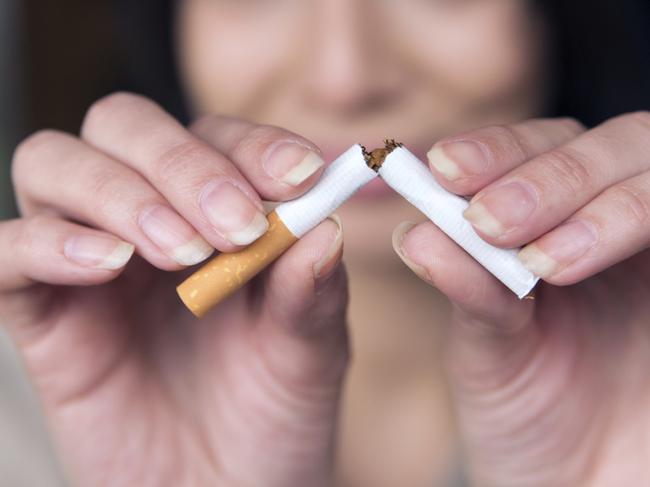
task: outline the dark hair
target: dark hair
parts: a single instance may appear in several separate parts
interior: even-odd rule
[[[574,116],[587,125],[594,125],[617,114],[650,108],[650,2],[642,0],[535,0],[548,20],[552,40],[551,56],[554,70],[554,95],[545,116]],[[182,95],[175,68],[173,33],[173,21],[176,0],[117,0],[120,9],[121,29],[127,52],[123,87],[145,93],[158,101],[182,119],[186,119]]]
[[[537,0],[548,19],[551,32],[555,74],[555,101],[549,108],[549,114],[574,116],[588,125],[594,125],[618,114],[650,108],[650,2],[643,0]]]
[[[120,36],[123,64],[118,89],[123,89],[144,94],[159,102],[169,111],[182,121],[187,122],[188,114],[176,67],[176,61],[174,35],[175,26],[174,21],[177,0],[116,0],[118,27]]]

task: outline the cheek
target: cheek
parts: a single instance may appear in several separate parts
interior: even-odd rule
[[[295,28],[296,23],[283,12],[250,12],[239,6],[226,6],[200,0],[188,0],[181,10],[178,39],[181,69],[187,92],[198,112],[215,111],[243,116],[254,116],[251,110],[260,100],[270,95],[273,87],[281,83],[282,78],[290,76],[292,61],[296,56],[295,46],[300,44],[290,41],[300,35]]]
[[[528,82],[539,67],[540,60],[541,30],[535,23],[526,2],[519,0],[475,0],[471,5],[452,11],[420,16],[410,21],[415,28],[410,30],[410,50],[417,54],[417,61],[434,85],[446,87],[462,96],[473,99],[482,99],[500,96],[524,82]]]

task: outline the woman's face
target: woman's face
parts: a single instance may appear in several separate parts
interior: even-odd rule
[[[349,146],[358,142],[370,147],[380,146],[384,138],[395,138],[423,157],[434,141],[446,135],[486,124],[507,123],[538,114],[543,101],[543,27],[528,0],[185,0],[180,4],[178,32],[181,69],[189,99],[198,113],[213,112],[226,113],[288,128],[316,142],[323,150],[325,159],[330,161]],[[405,219],[422,219],[378,180],[340,211],[346,225],[346,256],[359,261],[391,263],[390,235],[395,225]]]

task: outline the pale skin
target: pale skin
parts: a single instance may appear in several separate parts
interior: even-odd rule
[[[445,52],[409,50],[408,35],[393,58],[383,52],[388,77],[367,76],[351,61],[362,42],[340,21],[338,36],[317,38],[323,56],[309,57],[310,65],[281,41],[274,54],[239,69],[261,69],[258,73],[216,69],[230,49],[247,49],[245,42],[219,43],[211,35],[236,39],[257,21],[236,23],[247,3],[187,1],[180,17],[185,82],[198,112],[217,112],[185,128],[153,102],[132,94],[114,94],[90,107],[79,136],[41,131],[19,145],[12,174],[22,217],[0,224],[0,319],[6,323],[38,391],[66,474],[75,485],[219,485],[258,486],[333,485],[341,391],[349,359],[347,277],[342,263],[342,232],[337,220],[326,221],[302,239],[257,280],[199,322],[175,299],[174,286],[213,249],[230,252],[255,239],[264,229],[258,217],[262,200],[287,200],[310,189],[324,168],[317,160],[336,137],[381,138],[394,127],[416,149],[426,142],[432,174],[450,191],[474,197],[466,216],[485,240],[505,248],[524,246],[521,259],[543,278],[534,300],[520,301],[430,223],[393,225],[391,218],[420,218],[394,197],[375,202],[388,215],[376,224],[357,217],[369,206],[361,201],[341,212],[346,222],[346,251],[352,283],[374,298],[368,304],[352,302],[352,332],[364,329],[363,314],[388,318],[371,324],[378,330],[391,328],[391,305],[412,309],[411,322],[444,326],[440,339],[467,466],[474,485],[637,486],[646,474],[648,333],[650,185],[650,114],[625,114],[590,130],[571,119],[530,119],[544,95],[531,81],[534,37],[511,42],[530,21],[518,2],[464,1],[444,18],[484,29],[478,48],[449,36]],[[413,272],[450,299],[451,317],[441,308],[437,324],[428,309],[435,297],[403,271],[395,272],[388,249],[391,235],[395,252]],[[315,19],[346,19],[359,1],[314,1]],[[292,8],[260,25],[304,26],[295,19],[313,10]],[[497,67],[463,62],[480,47],[504,56]],[[428,20],[413,6],[417,20],[401,18],[415,33]],[[361,477],[347,465],[340,483],[353,486]],[[308,164],[287,178],[288,168],[311,154]],[[455,100],[443,114],[431,108],[442,100]],[[499,109],[486,102],[509,92]],[[272,161],[282,143],[288,143],[277,166]],[[432,479],[422,476],[405,485],[427,485]],[[405,292],[391,298],[386,282]],[[222,49],[212,58],[200,49]],[[481,81],[460,86],[456,78]]]

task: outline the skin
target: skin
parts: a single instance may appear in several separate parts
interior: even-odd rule
[[[475,485],[634,485],[645,476],[647,371],[648,220],[650,216],[650,114],[627,114],[588,131],[574,120],[529,120],[543,103],[541,29],[524,2],[473,0],[395,8],[396,2],[371,10],[361,1],[284,2],[264,12],[266,3],[187,0],[179,12],[180,64],[196,113],[213,113],[184,128],[147,98],[121,93],[100,100],[89,109],[79,136],[44,130],[24,141],[16,151],[12,173],[22,217],[0,223],[0,317],[14,338],[37,389],[69,478],[77,485],[333,485],[397,485],[429,485],[435,469],[417,468],[378,478],[423,450],[397,433],[411,416],[428,433],[447,434],[442,380],[449,380],[468,470]],[[347,385],[342,419],[338,411],[349,358],[346,272],[342,264],[342,233],[338,220],[327,220],[302,239],[260,277],[201,321],[194,320],[172,293],[202,250],[233,251],[255,232],[232,233],[235,214],[251,221],[264,199],[288,200],[308,190],[320,176],[322,165],[293,185],[268,172],[268,157],[279,142],[290,142],[291,155],[326,154],[388,133],[428,156],[434,176],[451,192],[474,197],[466,216],[486,241],[507,248],[525,245],[520,258],[544,277],[533,300],[520,301],[430,223],[394,225],[417,214],[387,194],[352,202],[343,212],[352,299],[350,313],[356,362]],[[396,460],[384,470],[350,447],[355,444],[381,460],[394,457],[358,434],[348,436],[345,428],[372,413],[371,427],[395,442]],[[387,362],[394,375],[381,396],[367,386],[363,396],[354,392],[373,376],[370,366]],[[422,341],[435,336],[445,361],[445,377],[434,361],[401,366],[400,358],[434,354]],[[405,398],[399,415],[373,413],[395,397]],[[382,355],[382,335],[394,336],[409,335]],[[215,187],[230,197],[212,212]],[[398,268],[388,250],[392,235],[394,250],[406,265]],[[409,276],[407,268],[439,291],[433,292]],[[426,389],[436,390],[436,399],[411,397]],[[436,413],[408,416],[424,403]],[[193,242],[194,254],[178,252],[181,243]],[[335,465],[335,449],[351,454]],[[380,29],[390,19],[399,29]],[[383,218],[367,219],[370,207]],[[356,471],[344,459],[360,460]],[[430,463],[430,450],[417,460]]]

